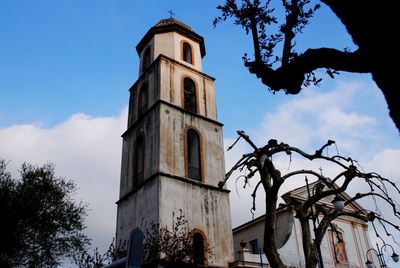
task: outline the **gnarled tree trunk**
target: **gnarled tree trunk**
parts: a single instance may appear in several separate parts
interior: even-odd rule
[[[276,228],[277,210],[276,212],[277,199],[272,196],[266,195],[266,209],[264,229],[264,244],[263,249],[266,256],[271,267],[276,268],[286,268],[287,266],[283,264],[278,252],[276,236],[277,235]]]

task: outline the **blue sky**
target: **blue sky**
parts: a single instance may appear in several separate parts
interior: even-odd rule
[[[342,153],[361,160],[365,167],[377,170],[394,179],[400,176],[397,163],[400,158],[399,134],[388,116],[384,99],[369,75],[349,74],[343,73],[334,80],[325,77],[320,88],[309,88],[297,96],[286,96],[282,93],[272,94],[252,75],[243,67],[241,58],[245,52],[251,54],[251,41],[240,28],[229,21],[213,27],[212,19],[219,14],[215,7],[223,1],[162,1],[51,0],[27,1],[2,0],[0,9],[0,156],[11,161],[9,166],[15,172],[24,161],[40,164],[50,161],[55,162],[58,175],[75,180],[80,188],[78,198],[90,203],[91,211],[87,222],[88,232],[95,244],[104,249],[115,233],[115,202],[118,196],[121,143],[120,136],[126,125],[126,107],[128,103],[128,89],[137,80],[139,63],[135,47],[147,30],[161,19],[169,17],[168,10],[173,10],[177,19],[189,25],[205,39],[207,53],[203,61],[203,71],[216,78],[216,89],[219,121],[223,122],[226,145],[234,139],[236,129],[244,129],[261,145],[272,137],[312,151],[329,138],[336,140]],[[299,51],[307,47],[325,46],[339,48],[355,48],[343,26],[327,8],[323,6],[297,43]],[[235,226],[251,218],[248,210],[251,205],[244,192],[238,196],[232,184],[232,219]],[[247,149],[241,144],[235,151],[226,154],[227,168]]]
[[[0,34],[2,38],[0,54],[0,84],[3,96],[0,101],[0,126],[7,126],[17,123],[37,122],[45,127],[54,126],[57,122],[67,119],[72,113],[83,112],[94,116],[114,114],[127,102],[127,88],[135,81],[138,71],[138,61],[135,46],[147,29],[161,19],[170,16],[166,11],[172,9],[178,19],[190,25],[200,34],[206,38],[207,55],[204,61],[204,71],[217,78],[217,89],[220,111],[227,111],[220,114],[220,120],[228,125],[232,114],[241,106],[252,108],[253,112],[263,112],[266,106],[275,105],[282,96],[274,97],[265,94],[265,88],[251,75],[246,72],[242,65],[241,56],[246,52],[251,53],[251,40],[242,38],[245,33],[238,27],[234,27],[230,22],[221,24],[214,29],[211,22],[218,13],[215,6],[222,1],[208,1],[194,2],[189,5],[183,1],[46,1],[3,1],[0,13]],[[298,42],[302,46],[327,44],[339,47],[350,47],[351,43],[349,38],[341,38],[340,43],[333,33],[343,33],[343,27],[334,16],[322,16],[326,10],[322,10],[318,16],[323,17],[329,29],[315,28],[319,39],[314,39],[310,42]],[[231,77],[241,76],[241,86]],[[231,66],[228,71],[224,66]],[[253,89],[249,95],[248,88]],[[250,123],[256,122],[250,119]]]

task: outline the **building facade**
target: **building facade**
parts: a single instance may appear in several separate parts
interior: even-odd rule
[[[129,232],[137,227],[144,232],[154,223],[171,228],[174,216],[182,212],[188,222],[188,228],[193,231],[194,243],[197,249],[203,249],[203,254],[197,264],[218,267],[227,267],[233,259],[231,223],[228,190],[218,188],[218,182],[224,178],[225,172],[223,147],[222,124],[218,122],[214,89],[214,78],[202,72],[202,59],[205,55],[204,39],[188,26],[171,18],[160,21],[147,32],[136,47],[140,59],[139,78],[130,89],[129,109],[127,130],[122,135],[123,140],[120,189],[118,204],[116,237],[117,241],[129,241]],[[210,247],[212,254],[208,254],[205,249]]]
[[[367,260],[366,255],[367,251],[372,247],[368,233],[368,224],[356,218],[347,216],[342,216],[334,220],[324,237],[320,246],[324,268],[364,268]],[[263,237],[264,231],[264,223],[265,217],[262,216],[233,229],[234,247],[236,267],[261,267],[261,263],[267,268],[267,261],[262,249],[264,241]],[[284,263],[289,267],[294,267],[298,268],[305,267],[302,239],[302,232],[300,223],[295,217],[295,212],[293,208],[289,207],[278,209],[279,212],[277,221],[279,253]],[[304,202],[308,199],[307,187],[303,186],[286,193],[282,197],[287,204],[291,198],[300,202]],[[364,214],[366,214],[366,210],[361,207],[358,203],[354,202],[345,207],[346,210]],[[334,196],[330,196],[318,204],[334,209],[331,203]],[[372,254],[368,257],[377,264],[379,263],[376,257]],[[341,198],[348,200],[349,198],[347,194],[343,193]],[[315,184],[310,184],[310,188],[314,188]]]

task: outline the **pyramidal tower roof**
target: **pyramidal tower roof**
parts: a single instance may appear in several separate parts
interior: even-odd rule
[[[154,35],[162,33],[172,32],[176,32],[183,35],[192,40],[199,43],[200,45],[201,56],[204,57],[206,55],[204,41],[203,37],[194,32],[191,27],[185,24],[174,18],[169,18],[161,20],[152,27],[147,32],[137,45],[136,49],[139,55],[141,51],[142,51]]]
[[[170,25],[175,25],[175,24],[187,29],[187,30],[192,31],[192,28],[189,26],[179,21],[174,18],[166,18],[168,19],[163,19],[158,22],[155,26],[156,27],[162,27]]]

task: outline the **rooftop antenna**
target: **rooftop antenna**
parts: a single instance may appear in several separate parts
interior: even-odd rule
[[[175,12],[174,14],[172,10],[169,10],[166,12],[170,13],[170,18],[173,18],[174,15],[176,15]]]

